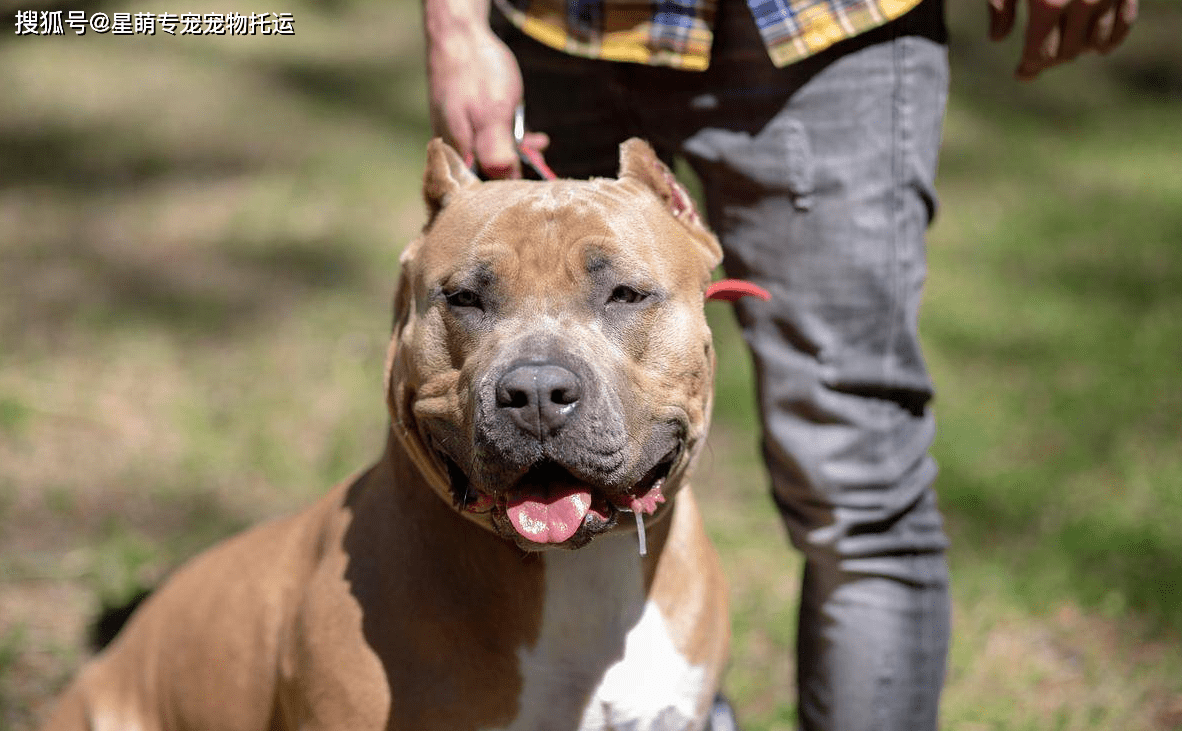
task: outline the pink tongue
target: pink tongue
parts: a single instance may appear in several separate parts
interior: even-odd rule
[[[591,496],[589,492],[576,489],[569,489],[546,496],[530,495],[509,502],[507,512],[514,529],[523,537],[536,543],[560,543],[566,541],[579,529],[591,505]]]

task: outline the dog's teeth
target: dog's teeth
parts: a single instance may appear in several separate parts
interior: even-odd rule
[[[640,511],[634,511],[637,528],[639,547],[639,555],[642,557],[646,556],[647,552],[645,528],[643,517],[643,513]]]

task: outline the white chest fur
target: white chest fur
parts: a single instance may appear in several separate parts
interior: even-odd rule
[[[707,670],[691,665],[676,648],[660,610],[645,596],[635,536],[604,536],[575,552],[550,552],[545,555],[545,601],[542,626],[536,644],[517,651],[522,682],[517,718],[504,731],[681,731],[700,728],[695,716],[712,689],[706,687]]]

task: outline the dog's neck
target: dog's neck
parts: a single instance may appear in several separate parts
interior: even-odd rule
[[[671,714],[685,723],[695,712],[698,687],[705,682],[705,670],[694,667],[674,643],[655,590],[657,572],[676,518],[672,504],[648,529],[649,554],[640,557],[635,533],[625,529],[600,535],[580,549],[527,552],[467,518],[431,489],[397,441],[392,438],[381,463],[374,470],[366,492],[381,499],[375,515],[364,515],[361,503],[354,507],[354,520],[371,520],[394,515],[415,521],[407,535],[391,535],[396,545],[412,540],[418,548],[414,567],[421,581],[445,582],[451,600],[431,607],[437,626],[462,627],[500,657],[514,658],[518,682],[514,700],[516,716],[507,724],[494,726],[501,731],[524,731],[542,728],[587,729],[641,724],[642,728],[657,728],[659,719]],[[670,553],[671,565],[679,566],[687,557]]]

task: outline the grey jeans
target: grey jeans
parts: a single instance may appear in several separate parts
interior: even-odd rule
[[[494,12],[493,25],[515,52],[524,73],[529,126],[552,137],[546,160],[562,176],[614,175],[618,143],[630,136],[646,137],[663,157],[685,156],[703,182],[708,218],[725,248],[727,274],[758,282],[773,294],[769,303],[745,299],[735,307],[756,367],[764,449],[774,496],[794,544],[806,557],[798,631],[798,705],[801,728],[837,731],[935,729],[949,636],[946,541],[932,486],[937,468],[928,453],[936,425],[928,404],[933,392],[918,340],[917,317],[925,271],[925,230],[935,210],[934,177],[949,75],[941,2],[929,0],[901,19],[785,69],[772,67],[742,0],[721,0],[710,70],[691,72],[574,58],[527,39]]]

